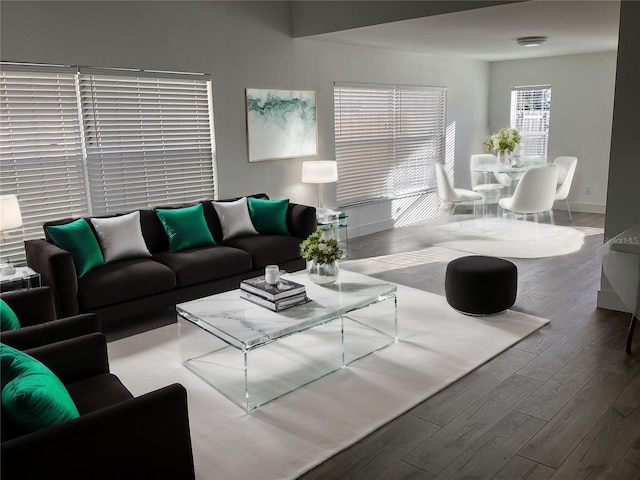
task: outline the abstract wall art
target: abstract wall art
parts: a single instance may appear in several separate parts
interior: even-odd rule
[[[247,128],[248,150],[249,162],[256,162],[277,159],[318,155],[318,143],[316,109],[316,91],[281,90],[267,89],[246,89]]]

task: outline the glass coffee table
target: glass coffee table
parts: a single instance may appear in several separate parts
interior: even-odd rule
[[[226,292],[177,305],[181,362],[193,372],[247,412],[252,410],[349,365],[355,361],[397,342],[397,308],[396,285],[342,269],[338,282],[328,286],[319,286],[310,282],[306,270],[281,276],[305,285],[310,302],[279,312],[273,312],[239,297],[239,290]]]

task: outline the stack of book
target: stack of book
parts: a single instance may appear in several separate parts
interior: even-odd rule
[[[304,285],[288,280],[281,278],[278,284],[273,285],[266,282],[264,276],[243,280],[240,285],[240,297],[277,312],[308,302],[309,300],[306,294],[306,289]]]

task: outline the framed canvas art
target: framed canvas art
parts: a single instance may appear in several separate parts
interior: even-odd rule
[[[247,128],[248,156],[250,162],[318,155],[318,143],[316,109],[316,91],[281,90],[267,89],[246,89]]]

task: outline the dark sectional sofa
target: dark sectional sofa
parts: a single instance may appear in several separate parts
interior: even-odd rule
[[[57,316],[64,317],[90,312],[96,313],[102,326],[110,322],[136,316],[197,298],[237,288],[241,280],[263,274],[265,265],[276,264],[286,271],[305,269],[305,260],[300,257],[299,244],[317,228],[315,207],[289,203],[285,221],[290,235],[259,234],[242,236],[224,240],[220,220],[210,199],[202,202],[205,219],[217,245],[171,252],[164,228],[154,209],[140,210],[140,222],[145,243],[152,257],[118,260],[95,268],[78,278],[71,254],[55,245],[47,235],[46,226],[70,223],[74,218],[44,224],[46,239],[25,240],[27,264],[41,275],[42,284],[50,287],[54,294]],[[268,199],[263,193],[252,197]]]

